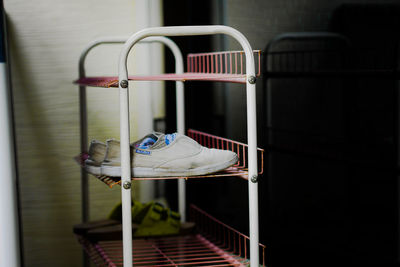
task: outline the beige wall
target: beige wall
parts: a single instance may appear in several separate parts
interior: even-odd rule
[[[131,0],[108,1],[104,0],[39,0],[35,1],[17,0],[5,0],[5,8],[8,18],[11,51],[12,79],[14,94],[19,172],[23,226],[24,253],[26,266],[81,266],[81,250],[72,233],[72,225],[80,221],[80,170],[72,158],[79,153],[79,131],[78,88],[71,82],[78,77],[77,63],[81,50],[89,42],[99,37],[108,35],[125,36],[135,31],[135,3]],[[95,138],[103,141],[107,138],[119,136],[118,90],[88,88],[89,131],[90,139]],[[119,200],[120,187],[111,190],[90,176],[90,185],[91,219],[102,219]],[[88,74],[100,74],[117,75],[118,48],[107,47],[97,48],[87,58]],[[155,109],[156,116],[163,116],[162,111]],[[139,137],[132,130],[132,139]],[[132,113],[137,114],[133,104]]]

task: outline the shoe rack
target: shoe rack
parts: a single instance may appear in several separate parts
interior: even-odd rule
[[[256,78],[260,73],[260,51],[253,51],[245,36],[229,26],[186,26],[147,28],[138,32],[127,38],[106,38],[97,40],[91,43],[83,50],[79,62],[79,79],[74,82],[79,85],[81,140],[81,154],[76,158],[81,165],[87,157],[88,145],[86,87],[118,87],[120,98],[120,130],[122,178],[96,176],[109,186],[121,185],[122,211],[122,240],[112,241],[88,241],[82,236],[78,236],[78,240],[83,246],[90,258],[99,266],[122,266],[127,267],[142,265],[164,266],[198,265],[207,266],[219,264],[223,266],[259,266],[260,262],[265,266],[265,246],[259,244],[258,207],[258,177],[263,171],[263,150],[257,148],[256,99]],[[222,172],[209,175],[190,177],[159,177],[151,178],[131,177],[130,155],[129,110],[129,80],[138,81],[175,81],[177,100],[177,132],[189,136],[204,146],[232,150],[238,154],[240,162]],[[141,240],[132,240],[131,201],[131,180],[166,179],[178,179],[178,203],[182,221],[186,221],[185,181],[192,178],[211,178],[236,176],[247,180],[249,195],[249,237],[240,233],[194,206],[190,206],[191,220],[195,220],[198,233],[185,236],[160,238]],[[185,131],[184,81],[209,81],[230,82],[243,84],[246,89],[248,143],[246,144],[194,130]],[[159,41],[171,50],[175,58],[175,73],[149,76],[141,75],[128,75],[127,62],[129,52],[136,44]],[[184,72],[183,57],[178,47],[168,36],[214,35],[223,34],[233,37],[241,46],[244,51],[232,51],[192,54],[187,55],[187,71]],[[119,60],[118,77],[86,77],[84,67],[86,56],[93,48],[102,44],[123,44]],[[88,174],[82,168],[82,217],[84,222],[89,221]],[[187,250],[191,245],[201,246],[203,250]],[[165,243],[173,252],[164,249]],[[207,257],[203,254],[205,250],[210,251]],[[256,72],[255,62],[259,68]],[[145,257],[148,253],[153,256]]]

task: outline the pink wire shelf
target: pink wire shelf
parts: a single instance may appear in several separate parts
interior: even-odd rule
[[[192,53],[187,55],[187,72],[190,73],[212,74],[229,75],[236,75],[240,76],[245,74],[246,67],[244,51],[223,51],[221,52],[199,53]],[[261,50],[253,50],[257,72],[256,76],[260,76],[261,66]]]
[[[236,176],[246,180],[248,179],[248,145],[243,143],[220,137],[195,130],[189,128],[187,135],[198,142],[201,145],[209,148],[213,148],[234,151],[238,156],[238,161],[235,165],[220,172],[206,175],[183,177],[152,177],[154,178],[133,177],[132,180],[156,180],[179,179],[205,178],[228,177]],[[111,188],[116,185],[120,185],[120,177],[112,177],[93,175]],[[257,149],[258,159],[258,171],[259,175],[263,174],[264,168],[264,150],[260,148]],[[88,153],[83,153],[74,158],[83,168],[85,160],[88,158]]]
[[[243,51],[227,51],[223,52],[204,53],[192,54],[188,54],[187,59],[187,72],[182,74],[162,74],[149,76],[147,75],[136,75],[128,77],[129,80],[144,81],[210,81],[241,83],[246,83],[245,66],[245,56]],[[76,84],[85,86],[102,87],[108,88],[113,87],[118,87],[118,77],[115,76],[111,77],[83,77],[73,82]],[[256,50],[254,51],[257,68],[257,76],[260,75],[261,50]]]
[[[190,205],[190,210],[191,220],[195,222],[198,233],[182,236],[177,236],[158,238],[153,238],[137,239],[133,240],[133,266],[248,266],[249,262],[249,238],[243,234],[214,218],[194,205]],[[122,241],[106,241],[92,242],[78,235],[77,238],[95,265],[100,266],[115,267],[123,265],[122,246]],[[261,266],[265,266],[265,246],[259,243],[260,257]]]

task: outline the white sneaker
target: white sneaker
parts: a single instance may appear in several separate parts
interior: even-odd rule
[[[203,175],[220,171],[233,165],[237,162],[238,158],[235,152],[225,150],[211,149],[202,146],[192,139],[184,135],[178,134],[166,134],[154,133],[147,136],[131,145],[132,161],[132,175],[135,177],[157,177],[186,176]],[[120,163],[120,157],[119,153],[113,154],[117,157],[109,158],[107,152],[107,157],[101,166],[102,175],[113,176],[120,176],[121,172]],[[110,147],[116,151],[119,144],[115,143]]]
[[[101,165],[101,173],[106,176],[116,177],[120,177],[121,175],[120,142],[114,139],[106,140],[106,145],[107,149],[105,155],[104,160]],[[147,146],[155,143],[159,136],[164,134],[155,132],[147,136],[132,144],[131,145],[131,160],[132,158],[132,146],[135,146],[135,144],[142,144],[142,146]]]
[[[85,164],[84,167],[87,172],[96,175],[101,175],[101,165],[105,157],[106,151],[106,145],[103,143],[96,140],[92,140],[90,144],[88,155],[88,159],[85,160]]]

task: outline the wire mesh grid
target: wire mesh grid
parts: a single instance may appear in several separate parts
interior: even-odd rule
[[[236,176],[248,180],[248,145],[243,143],[220,137],[192,129],[189,129],[187,135],[196,141],[201,145],[209,148],[213,148],[234,151],[238,157],[238,162],[231,167],[219,172],[206,175],[202,175],[185,177],[152,177],[154,178],[133,177],[132,180],[155,180],[178,179],[206,178],[217,177],[225,177]],[[116,185],[120,185],[120,177],[113,177],[94,175],[98,179],[103,182],[111,188]],[[258,159],[258,173],[261,175],[264,171],[264,150],[260,148],[257,149]],[[88,153],[84,152],[74,158],[84,168],[85,161],[88,157]]]
[[[232,254],[234,258],[242,263],[247,263],[249,256],[249,249],[250,241],[249,237],[238,231],[226,224],[225,224],[207,213],[196,206],[192,204],[190,207],[190,220],[195,221],[196,223],[197,231],[201,234],[216,246],[225,251]],[[259,244],[260,263],[265,267],[265,252],[266,246],[262,244]]]
[[[187,55],[187,72],[190,73],[219,74],[234,75],[244,75],[246,69],[245,56],[244,51],[221,51],[223,52],[200,53],[192,53]],[[253,52],[255,55],[255,61],[257,72],[257,76],[261,75],[260,74],[261,50],[254,50]]]
[[[232,167],[227,169],[222,173],[211,175],[211,177],[216,176],[239,176],[247,180],[248,168],[248,146],[247,144],[231,140],[226,138],[220,137],[203,132],[191,129],[188,129],[188,136],[195,140],[201,145],[210,148],[234,151],[238,157],[238,162]],[[259,168],[258,172],[260,175],[263,173],[264,165],[263,163],[264,159],[264,150],[260,148],[257,148]]]
[[[156,238],[135,239],[133,242],[133,266],[247,266],[249,262],[248,258],[249,244],[249,238],[214,218],[192,204],[190,210],[191,217],[195,222],[199,233],[182,236],[175,236]],[[122,246],[122,241],[101,241],[93,243],[81,236],[77,236],[78,240],[85,250],[96,266],[101,266],[114,267],[123,265]],[[261,257],[261,262],[265,267],[265,246],[260,243]]]

